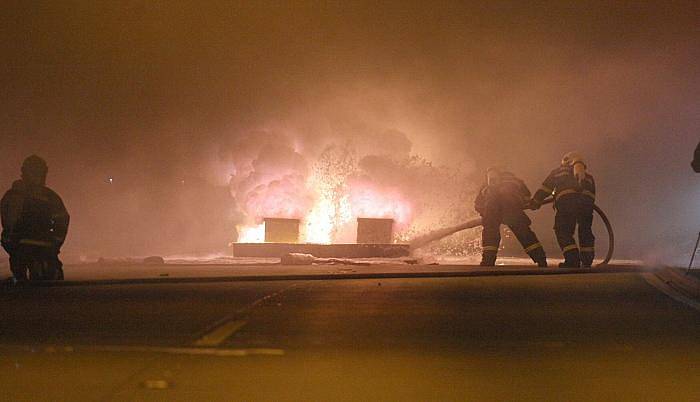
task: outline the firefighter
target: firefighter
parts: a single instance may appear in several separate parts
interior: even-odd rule
[[[587,167],[581,156],[575,152],[569,152],[563,156],[560,166],[552,171],[544,181],[542,187],[535,194],[531,202],[533,209],[539,208],[546,197],[553,195],[555,200],[554,204],[556,211],[554,228],[558,243],[563,252],[564,262],[558,266],[568,268],[591,267],[594,257],[594,244],[595,238],[592,231],[592,224],[596,190],[593,176],[587,172]],[[574,238],[574,233],[578,225],[578,246]]]
[[[531,222],[523,210],[531,194],[524,182],[511,173],[497,168],[489,168],[487,172],[487,182],[481,189],[475,201],[475,209],[482,217],[482,257],[481,266],[494,266],[501,239],[500,230],[501,223],[509,227],[523,247],[526,252],[538,266],[543,267],[547,266],[545,253],[535,234],[530,228]]]
[[[69,223],[69,215],[60,197],[45,185],[48,168],[46,162],[35,154],[25,159],[21,169],[21,179],[14,182],[11,189],[7,191],[0,202],[0,206],[2,229],[1,244],[10,256],[10,267],[15,281],[22,281],[27,279],[26,264],[30,257],[40,258],[51,266],[56,275],[53,279],[63,279],[62,264],[58,256],[67,234]]]

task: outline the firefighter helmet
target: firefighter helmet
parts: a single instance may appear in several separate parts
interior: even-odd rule
[[[502,170],[500,167],[496,166],[492,166],[488,168],[487,167],[486,174],[487,184],[492,185],[496,184],[500,181],[501,173],[502,175]]]
[[[581,155],[577,152],[568,152],[562,157],[561,164],[563,166],[572,166],[577,163],[583,163],[585,164]]]
[[[23,179],[43,185],[45,182],[48,171],[48,166],[44,159],[36,155],[31,155],[25,159],[22,165],[21,170],[22,175]]]
[[[569,152],[564,155],[561,162],[562,166],[569,166],[573,167],[573,173],[579,183],[579,184],[585,179],[586,175],[586,165],[582,157],[579,153],[575,152]]]

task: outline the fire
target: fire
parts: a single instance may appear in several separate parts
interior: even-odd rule
[[[239,236],[237,241],[240,243],[263,243],[265,235],[265,227],[264,223],[254,226],[242,226],[238,227]]]
[[[403,199],[402,195],[397,192],[390,190],[381,190],[367,184],[360,184],[352,189],[349,196],[352,207],[352,213],[353,217],[376,218],[392,218],[398,226],[404,226],[410,223],[412,211],[410,203]]]
[[[305,241],[310,243],[329,244],[335,240],[335,236],[340,226],[344,225],[352,220],[351,209],[347,197],[343,197],[334,203],[333,196],[325,195],[321,195],[306,218],[305,229]]]
[[[398,228],[405,228],[410,224],[414,210],[412,205],[397,189],[383,185],[371,179],[359,168],[354,153],[346,147],[331,147],[325,149],[307,171],[298,160],[298,149],[275,149],[267,151],[297,162],[278,167],[272,159],[264,164],[258,159],[244,178],[239,181],[233,181],[239,202],[250,223],[239,228],[239,242],[264,242],[264,224],[257,224],[264,218],[300,218],[302,222],[300,242],[323,244],[355,241],[356,218],[393,218]]]
[[[311,209],[303,219],[302,242],[322,244],[329,244],[338,240],[337,235],[341,232],[355,232],[347,226],[354,225],[358,217],[371,218],[393,218],[399,228],[410,223],[412,212],[411,204],[404,199],[401,194],[394,190],[378,188],[370,183],[356,181],[349,185],[342,183],[330,183],[322,177],[311,176],[306,184],[315,196]],[[264,242],[265,229],[263,224],[239,227],[239,242],[256,243]],[[274,199],[275,192],[266,193],[271,198],[258,200],[264,205],[271,205],[280,201]],[[281,206],[275,210],[279,212],[290,212]],[[256,216],[259,220],[265,216]],[[351,239],[342,239],[347,242]]]
[[[300,220],[299,241],[303,243],[329,244],[334,243],[352,243],[356,241],[357,218],[389,218],[394,220],[395,241],[406,241],[420,234],[432,231],[437,226],[451,226],[474,214],[469,202],[479,186],[470,179],[473,172],[470,166],[435,165],[430,161],[418,155],[408,155],[410,148],[379,145],[372,148],[358,148],[355,143],[326,143],[321,150],[314,141],[310,147],[299,139],[272,132],[255,132],[230,146],[231,162],[229,190],[234,200],[232,218],[239,223],[237,241],[241,243],[261,243],[265,241],[264,218],[292,218]],[[452,242],[444,243],[445,250],[458,253],[470,251],[468,239],[453,236]]]
[[[318,194],[311,209],[303,221],[302,242],[322,244],[329,244],[337,240],[336,235],[350,225],[354,225],[358,217],[373,218],[391,218],[395,220],[397,226],[401,227],[410,223],[412,211],[411,205],[397,193],[392,191],[383,191],[367,186],[362,186],[349,189],[339,193],[321,187],[312,189]],[[265,223],[258,225],[244,226],[239,229],[239,242],[258,243],[264,242]]]

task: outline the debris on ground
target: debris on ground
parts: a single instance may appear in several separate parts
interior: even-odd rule
[[[364,258],[360,259],[344,258],[324,258],[316,257],[311,254],[301,253],[287,253],[280,258],[280,265],[353,265],[360,266],[383,265],[413,265],[421,263],[421,259],[410,257],[386,258]]]
[[[143,262],[144,264],[155,265],[160,265],[165,264],[165,261],[163,257],[159,256],[152,256],[144,258]]]

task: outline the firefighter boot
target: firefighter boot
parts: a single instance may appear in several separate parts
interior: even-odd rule
[[[14,253],[10,255],[10,269],[13,275],[13,281],[14,283],[26,281],[28,279],[26,266],[24,260],[25,260],[22,256],[17,254],[18,253]]]
[[[584,249],[582,246],[580,254],[581,262],[581,266],[585,268],[590,268],[592,265],[594,257],[594,254],[593,247],[587,248]]]
[[[482,266],[495,266],[496,256],[497,258],[497,253],[492,251],[484,251],[482,254],[482,259],[479,265]]]
[[[579,251],[576,247],[576,249],[568,250],[564,252],[565,261],[559,264],[559,268],[579,268],[581,264]]]
[[[542,247],[538,247],[528,252],[528,254],[531,258],[538,266],[539,267],[545,267],[549,266],[547,264],[546,255],[543,248]]]

